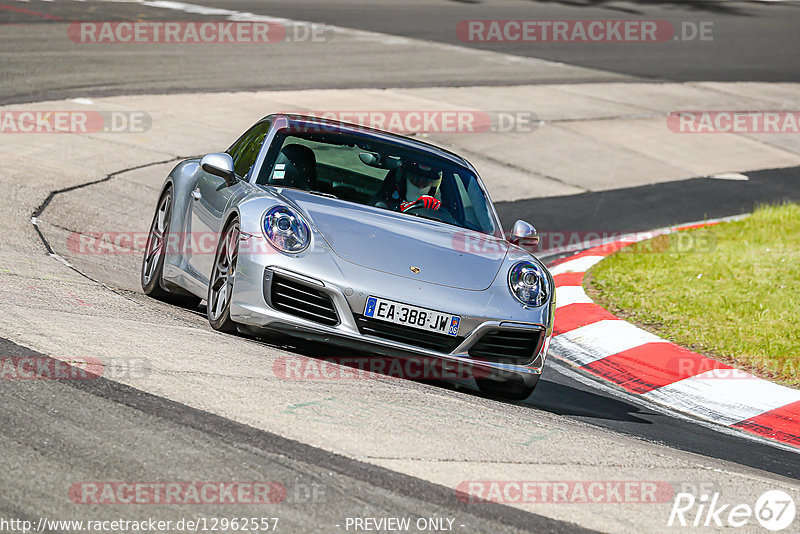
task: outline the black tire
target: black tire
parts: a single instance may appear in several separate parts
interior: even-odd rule
[[[207,317],[212,328],[219,331],[232,333],[237,331],[237,324],[230,317],[231,297],[235,280],[236,264],[238,259],[239,227],[238,219],[233,218],[225,227],[220,235],[208,288],[207,303]]]
[[[165,236],[168,236],[173,202],[172,188],[170,187],[164,192],[159,200],[151,225],[142,262],[140,281],[144,293],[153,298],[174,304],[194,308],[198,306],[201,299],[193,295],[180,294],[167,291],[163,286],[162,276],[165,257],[164,250]]]
[[[538,383],[540,375],[515,375],[504,380],[500,380],[484,378],[475,378],[481,392],[489,396],[518,401],[524,400],[531,396],[534,392]]]

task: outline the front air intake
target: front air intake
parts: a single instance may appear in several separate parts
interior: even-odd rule
[[[314,287],[273,272],[270,294],[271,305],[274,309],[311,321],[330,326],[338,325],[339,321],[334,305],[329,295]]]
[[[487,361],[520,364],[526,364],[534,359],[544,337],[544,332],[540,330],[528,329],[503,330],[497,329],[486,333],[467,351],[472,358]]]

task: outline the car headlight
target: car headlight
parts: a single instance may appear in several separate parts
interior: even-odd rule
[[[547,301],[549,294],[548,279],[542,268],[533,262],[524,261],[514,265],[509,272],[508,283],[512,294],[522,303],[527,306],[540,306]]]
[[[265,236],[276,249],[290,253],[298,253],[306,249],[310,241],[310,232],[308,226],[299,214],[285,206],[276,206],[265,212],[263,225]]]

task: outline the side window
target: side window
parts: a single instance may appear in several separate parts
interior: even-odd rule
[[[227,153],[231,155],[234,163],[234,171],[236,175],[242,178],[246,177],[254,163],[263,144],[270,127],[269,122],[261,122],[254,126],[248,131],[228,149]]]

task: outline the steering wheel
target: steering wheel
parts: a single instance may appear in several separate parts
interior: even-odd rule
[[[415,206],[412,206],[406,209],[405,213],[441,221],[453,225],[457,225],[457,222],[453,216],[447,211],[441,208],[437,210],[426,208],[420,204]]]

